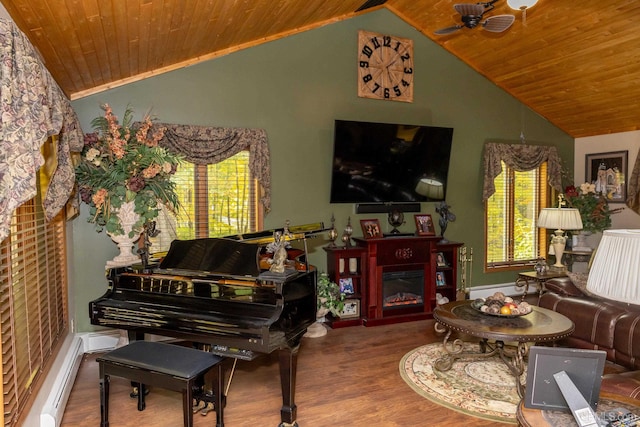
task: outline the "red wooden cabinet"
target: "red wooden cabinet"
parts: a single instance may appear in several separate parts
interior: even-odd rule
[[[363,282],[361,315],[364,325],[371,326],[431,318],[436,304],[436,291],[448,297],[451,301],[455,300],[457,281],[457,268],[458,248],[463,244],[452,242],[439,245],[440,236],[400,236],[370,239],[354,238],[358,245],[365,248],[366,264],[366,283]],[[444,278],[444,284],[436,287],[436,278],[438,274]],[[438,265],[437,259],[439,254],[448,262]]]
[[[347,289],[345,300],[345,308],[343,316],[335,319],[328,319],[328,323],[334,328],[358,325],[362,325],[362,308],[367,304],[363,301],[366,293],[362,290],[367,287],[366,264],[366,248],[357,246],[345,248],[343,247],[327,247],[322,248],[327,252],[327,273],[332,281],[341,285],[341,287]]]

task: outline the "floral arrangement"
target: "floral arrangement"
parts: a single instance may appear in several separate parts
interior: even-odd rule
[[[324,309],[331,313],[334,316],[338,318],[344,306],[345,295],[341,291],[339,285],[332,281],[326,273],[321,273],[317,281],[317,307],[318,311]]]
[[[583,226],[583,231],[594,232],[600,232],[611,227],[611,214],[616,213],[623,209],[617,209],[611,210],[605,197],[601,194],[597,194],[595,190],[595,185],[590,183],[582,183],[579,190],[572,185],[565,188],[565,199],[569,207],[578,209],[580,213]]]
[[[178,207],[179,203],[175,190],[175,185],[169,178],[175,173],[180,159],[157,144],[164,135],[164,128],[151,133],[152,121],[148,114],[136,129],[131,129],[133,112],[128,106],[121,125],[108,104],[102,105],[105,115],[97,117],[91,122],[94,132],[85,135],[81,159],[75,170],[79,193],[82,201],[90,207],[88,222],[94,223],[98,232],[104,229],[114,235],[125,234],[117,216],[118,209],[128,202],[134,202],[134,212],[140,216],[129,235],[134,238],[135,233],[142,231],[144,225],[157,217],[162,203],[174,212]]]

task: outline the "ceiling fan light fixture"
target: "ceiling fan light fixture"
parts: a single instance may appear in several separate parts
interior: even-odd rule
[[[510,8],[516,10],[524,10],[528,9],[532,7],[536,4],[538,0],[507,0],[507,3]]]

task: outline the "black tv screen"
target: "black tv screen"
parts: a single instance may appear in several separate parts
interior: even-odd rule
[[[333,162],[330,199],[330,203],[397,203],[445,200],[453,132],[452,128],[405,124],[363,122],[359,121],[335,120]],[[423,187],[416,191],[418,183],[422,179],[436,186],[437,191],[424,191]]]

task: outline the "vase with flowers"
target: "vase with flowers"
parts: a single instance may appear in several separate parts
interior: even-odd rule
[[[101,106],[105,112],[103,116],[96,117],[91,123],[94,132],[86,134],[80,161],[75,170],[80,199],[89,206],[88,222],[95,224],[96,231],[100,232],[104,230],[119,245],[120,253],[107,266],[129,265],[140,259],[131,252],[132,245],[139,237],[145,225],[151,222],[157,217],[162,205],[166,206],[170,211],[175,211],[179,204],[175,185],[170,178],[176,172],[180,158],[157,145],[164,134],[164,129],[152,130],[152,120],[147,114],[143,121],[133,126],[133,112],[131,108],[126,109],[121,123],[107,104]]]
[[[565,188],[565,199],[569,207],[578,209],[580,213],[583,228],[579,235],[579,241],[573,250],[591,250],[584,242],[582,238],[587,234],[601,232],[611,227],[611,215],[623,209],[611,209],[606,199],[602,194],[598,194],[595,189],[595,185],[590,183],[583,183],[577,188],[572,185]]]

